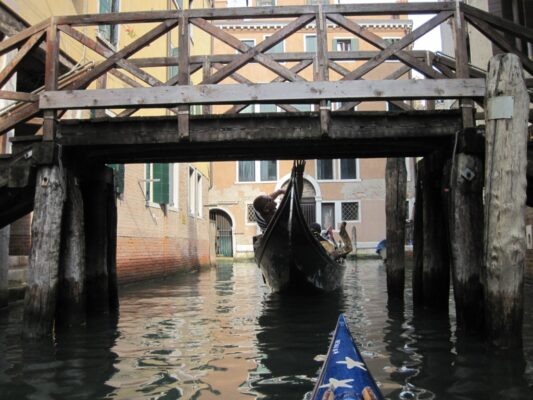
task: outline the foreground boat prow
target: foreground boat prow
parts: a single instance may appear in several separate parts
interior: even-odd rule
[[[322,367],[321,372],[311,396],[309,400],[383,400],[383,397],[367,367],[359,351],[347,326],[344,315],[341,314],[338,320],[336,328],[328,352],[327,357]]]

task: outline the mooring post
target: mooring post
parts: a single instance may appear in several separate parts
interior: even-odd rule
[[[59,277],[58,305],[56,315],[57,324],[68,326],[79,325],[85,321],[85,265],[86,259],[85,248],[84,205],[78,179],[69,172],[67,180],[67,195],[64,212]]]
[[[118,310],[119,305],[118,288],[118,282],[116,266],[117,238],[117,221],[116,185],[115,172],[112,168],[108,168],[111,181],[107,184],[107,238],[108,242],[107,265],[107,270],[109,279],[108,283],[109,287],[109,305],[111,310]]]
[[[32,225],[32,242],[28,268],[27,287],[24,303],[23,336],[27,338],[38,338],[52,333],[55,312],[60,254],[61,230],[65,193],[65,183],[62,171],[58,166],[41,166],[37,172],[36,187]]]
[[[529,100],[520,59],[514,54],[500,54],[490,59],[487,77],[485,104],[486,125],[484,240],[484,264],[486,312],[486,324],[490,341],[495,345],[503,348],[520,346],[522,338],[523,300],[523,275],[526,252],[525,217],[527,152]]]
[[[405,158],[388,158],[386,164],[386,172],[385,176],[386,190],[386,246],[387,256],[386,263],[388,296],[399,299],[403,299],[405,275],[405,232],[406,210],[406,192],[407,176],[405,162]]]
[[[422,286],[424,306],[443,311],[448,310],[449,288],[449,262],[447,236],[445,229],[445,211],[441,194],[442,188],[442,175],[443,169],[442,154],[434,153],[425,158],[423,185],[423,278]]]
[[[9,247],[10,229],[9,225],[5,227],[0,229],[0,309],[8,306],[9,293],[8,280],[9,278],[8,274],[9,270]]]
[[[416,176],[415,198],[414,213],[413,242],[413,263],[412,280],[413,302],[415,306],[423,305],[423,250],[424,248],[423,237],[423,178],[425,169],[424,168],[424,160],[417,161]]]
[[[448,226],[450,238],[450,256],[453,278],[453,287],[458,327],[467,331],[482,331],[484,321],[483,306],[483,289],[481,278],[483,247],[483,202],[482,195],[484,178],[483,164],[481,158],[459,152],[454,158],[450,173],[450,186],[448,194]]]
[[[94,314],[98,314],[108,312],[109,308],[109,280],[107,259],[108,255],[107,210],[107,185],[106,181],[107,169],[103,164],[89,167],[83,179],[82,190],[85,213],[86,257],[86,292],[87,312]]]

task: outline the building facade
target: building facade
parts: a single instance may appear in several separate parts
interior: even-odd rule
[[[158,276],[176,271],[209,265],[209,213],[204,207],[210,184],[210,163],[173,164],[163,163],[110,165],[115,171],[117,186],[118,235],[117,242],[117,270],[120,283]],[[71,15],[116,12],[127,12],[151,10],[174,10],[182,7],[189,8],[189,2],[166,0],[156,0],[148,3],[138,0],[59,0],[49,4],[32,0],[7,0],[1,5],[0,12],[18,22],[18,28],[35,24],[53,15]],[[153,28],[156,24],[124,24],[81,27],[81,32],[111,50],[121,49]],[[11,224],[10,254],[13,265],[26,263],[30,248],[31,214]],[[134,56],[143,58],[167,56],[178,56],[178,31],[174,29]],[[103,57],[62,34],[62,51],[80,65],[101,61]],[[191,53],[210,54],[212,44],[205,38],[203,33],[193,28],[191,34],[196,40],[191,45]],[[63,118],[96,118],[117,116],[122,110],[109,110],[87,111],[68,112]],[[108,72],[88,88],[102,88],[125,87],[124,82]],[[177,73],[177,67],[150,68],[149,73],[163,83]],[[167,115],[169,110],[142,110],[138,115]],[[194,1],[193,8],[210,8],[209,0]],[[9,143],[5,138],[1,143],[2,152],[10,152]],[[8,84],[16,86],[22,84],[15,75]]]
[[[372,251],[380,240],[384,239],[386,234],[385,205],[385,169],[386,159],[352,159],[307,160],[304,178],[303,209],[309,222],[319,222],[324,229],[332,226],[337,234],[340,222],[347,221],[347,230],[359,250]],[[290,175],[293,160],[256,160],[250,161],[213,162],[213,186],[210,191],[208,207],[211,219],[217,226],[216,251],[219,256],[249,257],[253,255],[252,237],[259,232],[254,220],[252,202],[257,195],[270,193],[286,184]],[[284,26],[287,22],[264,19],[260,21],[217,21],[217,26],[236,37],[249,46],[255,46]],[[412,22],[404,17],[394,16],[373,17],[365,16],[356,21],[390,43],[400,39],[412,29]],[[316,24],[311,23],[270,49],[271,53],[292,53],[317,51]],[[327,32],[328,52],[363,51],[378,50],[373,46],[334,24],[328,23]],[[220,0],[215,2],[215,7],[267,6],[318,4],[304,0],[251,0]],[[251,64],[240,69],[238,73],[256,83],[270,82],[277,77],[273,72],[257,64]],[[382,79],[396,70],[401,64],[393,61],[384,63],[366,75],[364,79]],[[414,204],[414,159],[407,159],[409,216]],[[384,111],[389,109],[389,104],[384,102],[364,102],[357,105],[356,110],[365,111]],[[242,112],[283,112],[275,104],[258,104],[246,107]],[[215,39],[214,54],[233,54],[235,50]],[[306,104],[293,105],[300,111],[318,111],[318,105]],[[341,61],[342,66],[349,70],[354,69],[364,61]],[[308,80],[313,80],[313,66],[302,70],[299,75]],[[342,76],[331,70],[329,80],[338,80]],[[329,105],[334,112],[342,105],[334,103]],[[216,106],[214,112],[225,112],[224,106]],[[286,62],[285,67],[290,68],[294,63]],[[341,1],[338,3],[356,3],[357,1]],[[323,1],[323,5],[336,2]],[[229,77],[225,82],[234,83]]]

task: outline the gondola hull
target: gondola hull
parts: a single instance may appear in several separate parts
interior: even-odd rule
[[[340,314],[337,324],[325,361],[322,367],[321,372],[311,396],[309,400],[337,399],[352,400],[366,399],[379,400],[384,399],[359,351],[347,326],[344,315]]]
[[[292,177],[288,186],[286,194],[265,233],[257,238],[254,247],[256,261],[261,270],[266,283],[273,292],[290,292],[313,291],[327,292],[339,289],[342,285],[345,269],[344,262],[337,262],[332,259],[311,232],[300,208],[298,194]]]

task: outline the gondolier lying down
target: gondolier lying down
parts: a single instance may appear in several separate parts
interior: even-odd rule
[[[277,206],[275,200],[279,195],[285,194],[285,190],[279,189],[269,195],[260,195],[254,200],[253,205],[256,221],[260,228],[263,233],[266,229],[269,222],[275,214]]]
[[[342,244],[338,245],[333,236],[333,232],[331,227],[322,234],[320,224],[315,222],[310,225],[310,228],[314,235],[331,257],[335,260],[346,257],[353,249],[350,238],[346,230],[346,222],[343,221],[340,226],[339,235],[341,238]]]

